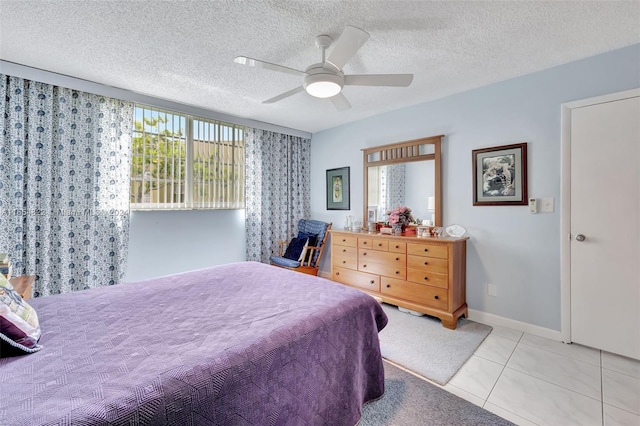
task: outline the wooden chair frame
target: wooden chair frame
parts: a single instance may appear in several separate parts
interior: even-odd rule
[[[311,275],[318,276],[319,264],[328,238],[329,232],[332,226],[332,223],[328,223],[323,239],[319,247],[317,246],[311,246],[307,245],[303,250],[302,255],[302,260],[300,266],[293,268],[289,268],[272,263],[272,265]],[[283,256],[290,241],[286,241],[278,240],[279,247],[279,256]],[[316,252],[319,253],[314,266],[312,262]]]

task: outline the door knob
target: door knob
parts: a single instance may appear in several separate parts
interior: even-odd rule
[[[575,239],[577,240],[575,241],[581,242],[585,241],[586,238],[585,235],[581,234],[577,234]]]

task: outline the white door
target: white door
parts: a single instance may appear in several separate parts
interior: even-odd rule
[[[640,96],[575,108],[571,110],[570,234],[570,257],[571,341],[640,360]]]

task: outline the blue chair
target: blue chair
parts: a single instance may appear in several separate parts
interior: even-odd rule
[[[271,256],[270,261],[271,265],[284,268],[311,275],[317,275],[320,261],[328,235],[328,232],[333,224],[315,220],[301,219],[298,223],[298,236],[290,241],[279,241],[280,247],[280,251],[279,256]],[[302,251],[296,250],[294,256],[289,248],[295,249],[293,245],[304,244]],[[314,245],[308,244],[309,238],[313,239],[314,236],[316,241]],[[300,255],[296,255],[299,251]]]

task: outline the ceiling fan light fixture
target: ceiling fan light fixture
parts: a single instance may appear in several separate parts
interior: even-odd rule
[[[410,85],[413,79],[413,74],[381,74],[345,75],[342,68],[358,51],[370,36],[366,31],[348,25],[343,31],[328,57],[326,57],[326,49],[331,46],[333,41],[329,35],[320,35],[316,37],[316,45],[322,52],[322,61],[311,65],[303,71],[243,56],[238,56],[233,60],[237,63],[257,68],[262,68],[303,77],[303,84],[269,99],[265,100],[262,104],[271,104],[282,100],[303,91],[316,98],[329,98],[337,110],[341,111],[351,108],[351,104],[341,92],[344,85],[357,86],[406,87]]]
[[[309,95],[319,98],[329,98],[338,94],[342,90],[343,80],[340,76],[333,74],[327,74],[324,73],[320,74],[313,74],[306,77],[304,83],[304,88]]]

